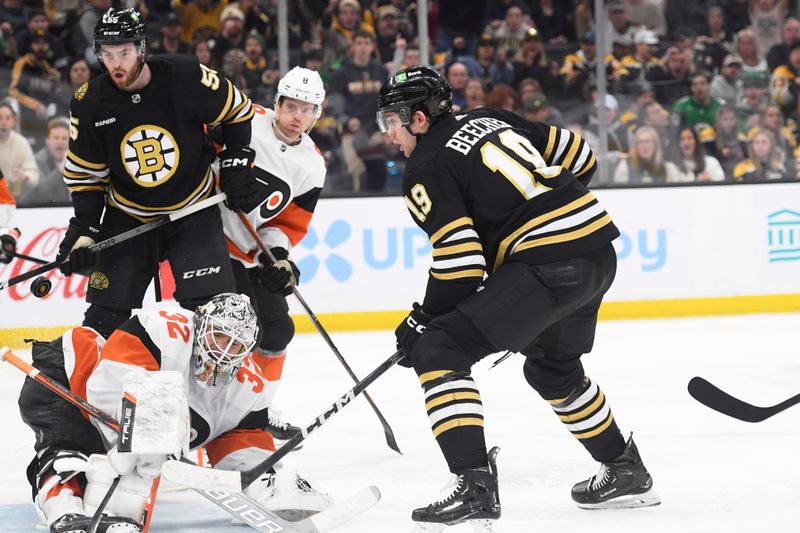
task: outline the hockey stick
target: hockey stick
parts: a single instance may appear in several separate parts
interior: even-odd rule
[[[335,345],[325,329],[299,292],[296,287],[292,286],[292,292],[307,314],[315,327],[329,347],[355,383],[360,382],[358,378]],[[364,391],[364,396],[379,419],[380,422],[383,427],[387,444],[391,449],[402,455],[392,429],[383,415],[369,394]],[[243,213],[237,213],[242,223],[257,245],[263,254],[274,264],[276,260],[274,256],[266,246],[254,227]]]
[[[208,469],[196,466],[190,462],[168,461],[162,466],[162,475],[168,480],[181,485],[209,490],[222,490],[230,492],[240,492],[251,484],[272,467],[312,433],[340,411],[377,379],[403,357],[403,352],[397,351],[375,369],[366,377],[332,404],[299,433],[295,435],[266,459],[248,471],[235,471]]]
[[[43,265],[48,264],[48,261],[41,259],[33,257],[18,253],[14,252],[14,256],[20,259],[35,263],[41,264]]]
[[[264,508],[249,497],[236,491],[203,490],[195,489],[196,492],[248,526],[262,533],[319,533],[337,526],[375,505],[380,499],[380,493],[376,487],[367,487],[344,502],[303,520],[291,522]],[[17,356],[8,347],[1,347],[0,352],[0,360],[8,362],[21,371],[79,409],[100,420],[114,430],[119,431],[120,426],[117,421],[62,385]],[[149,503],[150,513],[145,519],[145,527],[149,526],[149,520],[154,502]],[[183,456],[180,460],[193,464]],[[142,533],[148,533],[146,527]]]
[[[221,203],[226,197],[223,192],[198,202],[190,206],[136,227],[88,247],[91,252],[95,253],[167,224],[195,213],[208,207]],[[56,268],[60,265],[57,261],[53,261],[0,283],[0,291]]]
[[[691,396],[701,403],[719,412],[742,421],[753,423],[761,422],[791,407],[800,403],[800,393],[778,404],[768,407],[760,407],[750,404],[738,399],[723,391],[708,381],[700,377],[693,377],[688,384],[688,391]]]
[[[91,521],[87,530],[87,533],[96,533],[102,518],[103,511],[107,505],[121,480],[121,476],[118,475],[111,484],[104,497],[95,511]],[[143,531],[148,531],[145,527]]]

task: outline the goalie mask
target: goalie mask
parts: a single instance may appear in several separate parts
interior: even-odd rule
[[[256,313],[247,296],[233,293],[223,293],[214,297],[206,304],[199,307],[194,316],[195,338],[193,365],[194,378],[203,386],[225,385],[229,383],[240,367],[246,356],[250,354],[257,344],[259,331]]]

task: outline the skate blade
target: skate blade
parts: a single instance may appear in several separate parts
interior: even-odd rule
[[[658,495],[652,489],[642,494],[631,494],[618,497],[603,503],[595,504],[586,504],[578,503],[577,506],[582,509],[590,510],[613,509],[629,509],[655,506],[660,505],[661,501]]]
[[[412,528],[412,533],[441,533],[445,531],[445,528],[449,527],[452,524],[425,522],[414,522],[414,526]],[[466,520],[459,523],[470,523],[474,533],[495,533],[494,525],[497,521],[493,519],[477,519],[473,520]]]

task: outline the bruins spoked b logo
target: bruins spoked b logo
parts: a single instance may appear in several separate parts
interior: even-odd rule
[[[124,136],[120,147],[122,161],[128,173],[137,184],[144,187],[155,187],[164,183],[172,177],[178,166],[180,153],[176,141],[168,131],[156,125],[145,124],[133,128]]]

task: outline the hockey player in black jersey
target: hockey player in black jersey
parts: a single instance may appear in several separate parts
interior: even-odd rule
[[[205,125],[221,127],[225,148],[220,154],[220,184],[230,209],[247,212],[258,203],[258,191],[252,169],[254,153],[249,146],[253,109],[250,100],[223,76],[188,56],[168,55],[146,59],[146,26],[140,13],[133,8],[109,9],[94,28],[95,51],[107,72],[78,88],[70,105],[70,141],[64,177],[72,196],[75,211],[56,257],[65,276],[80,271],[90,275],[84,324],[107,336],[130,315],[131,309],[140,307],[146,287],[155,276],[160,260],[169,260],[176,282],[175,299],[186,308],[195,308],[215,294],[235,289],[218,207],[208,208],[96,255],[88,251],[88,245],[197,202],[214,194],[214,177],[210,166],[216,154],[212,143],[205,138]]]
[[[609,216],[587,187],[596,167],[595,155],[583,139],[568,130],[526,121],[512,113],[483,107],[467,113],[451,113],[451,87],[439,73],[424,66],[398,71],[380,90],[378,125],[408,158],[403,179],[403,198],[415,222],[428,234],[434,253],[423,303],[417,304],[396,330],[397,344],[420,377],[431,427],[457,483],[451,494],[411,514],[419,529],[433,531],[469,520],[477,530],[500,516],[495,447],[487,454],[480,392],[470,374],[472,365],[488,355],[508,349],[525,355],[524,377],[601,466],[598,474],[572,487],[572,497],[580,508],[633,507],[660,504],[632,439],[625,440],[599,387],[585,375],[580,356],[592,349],[599,306],[616,273],[616,254],[610,242],[620,234]]]

